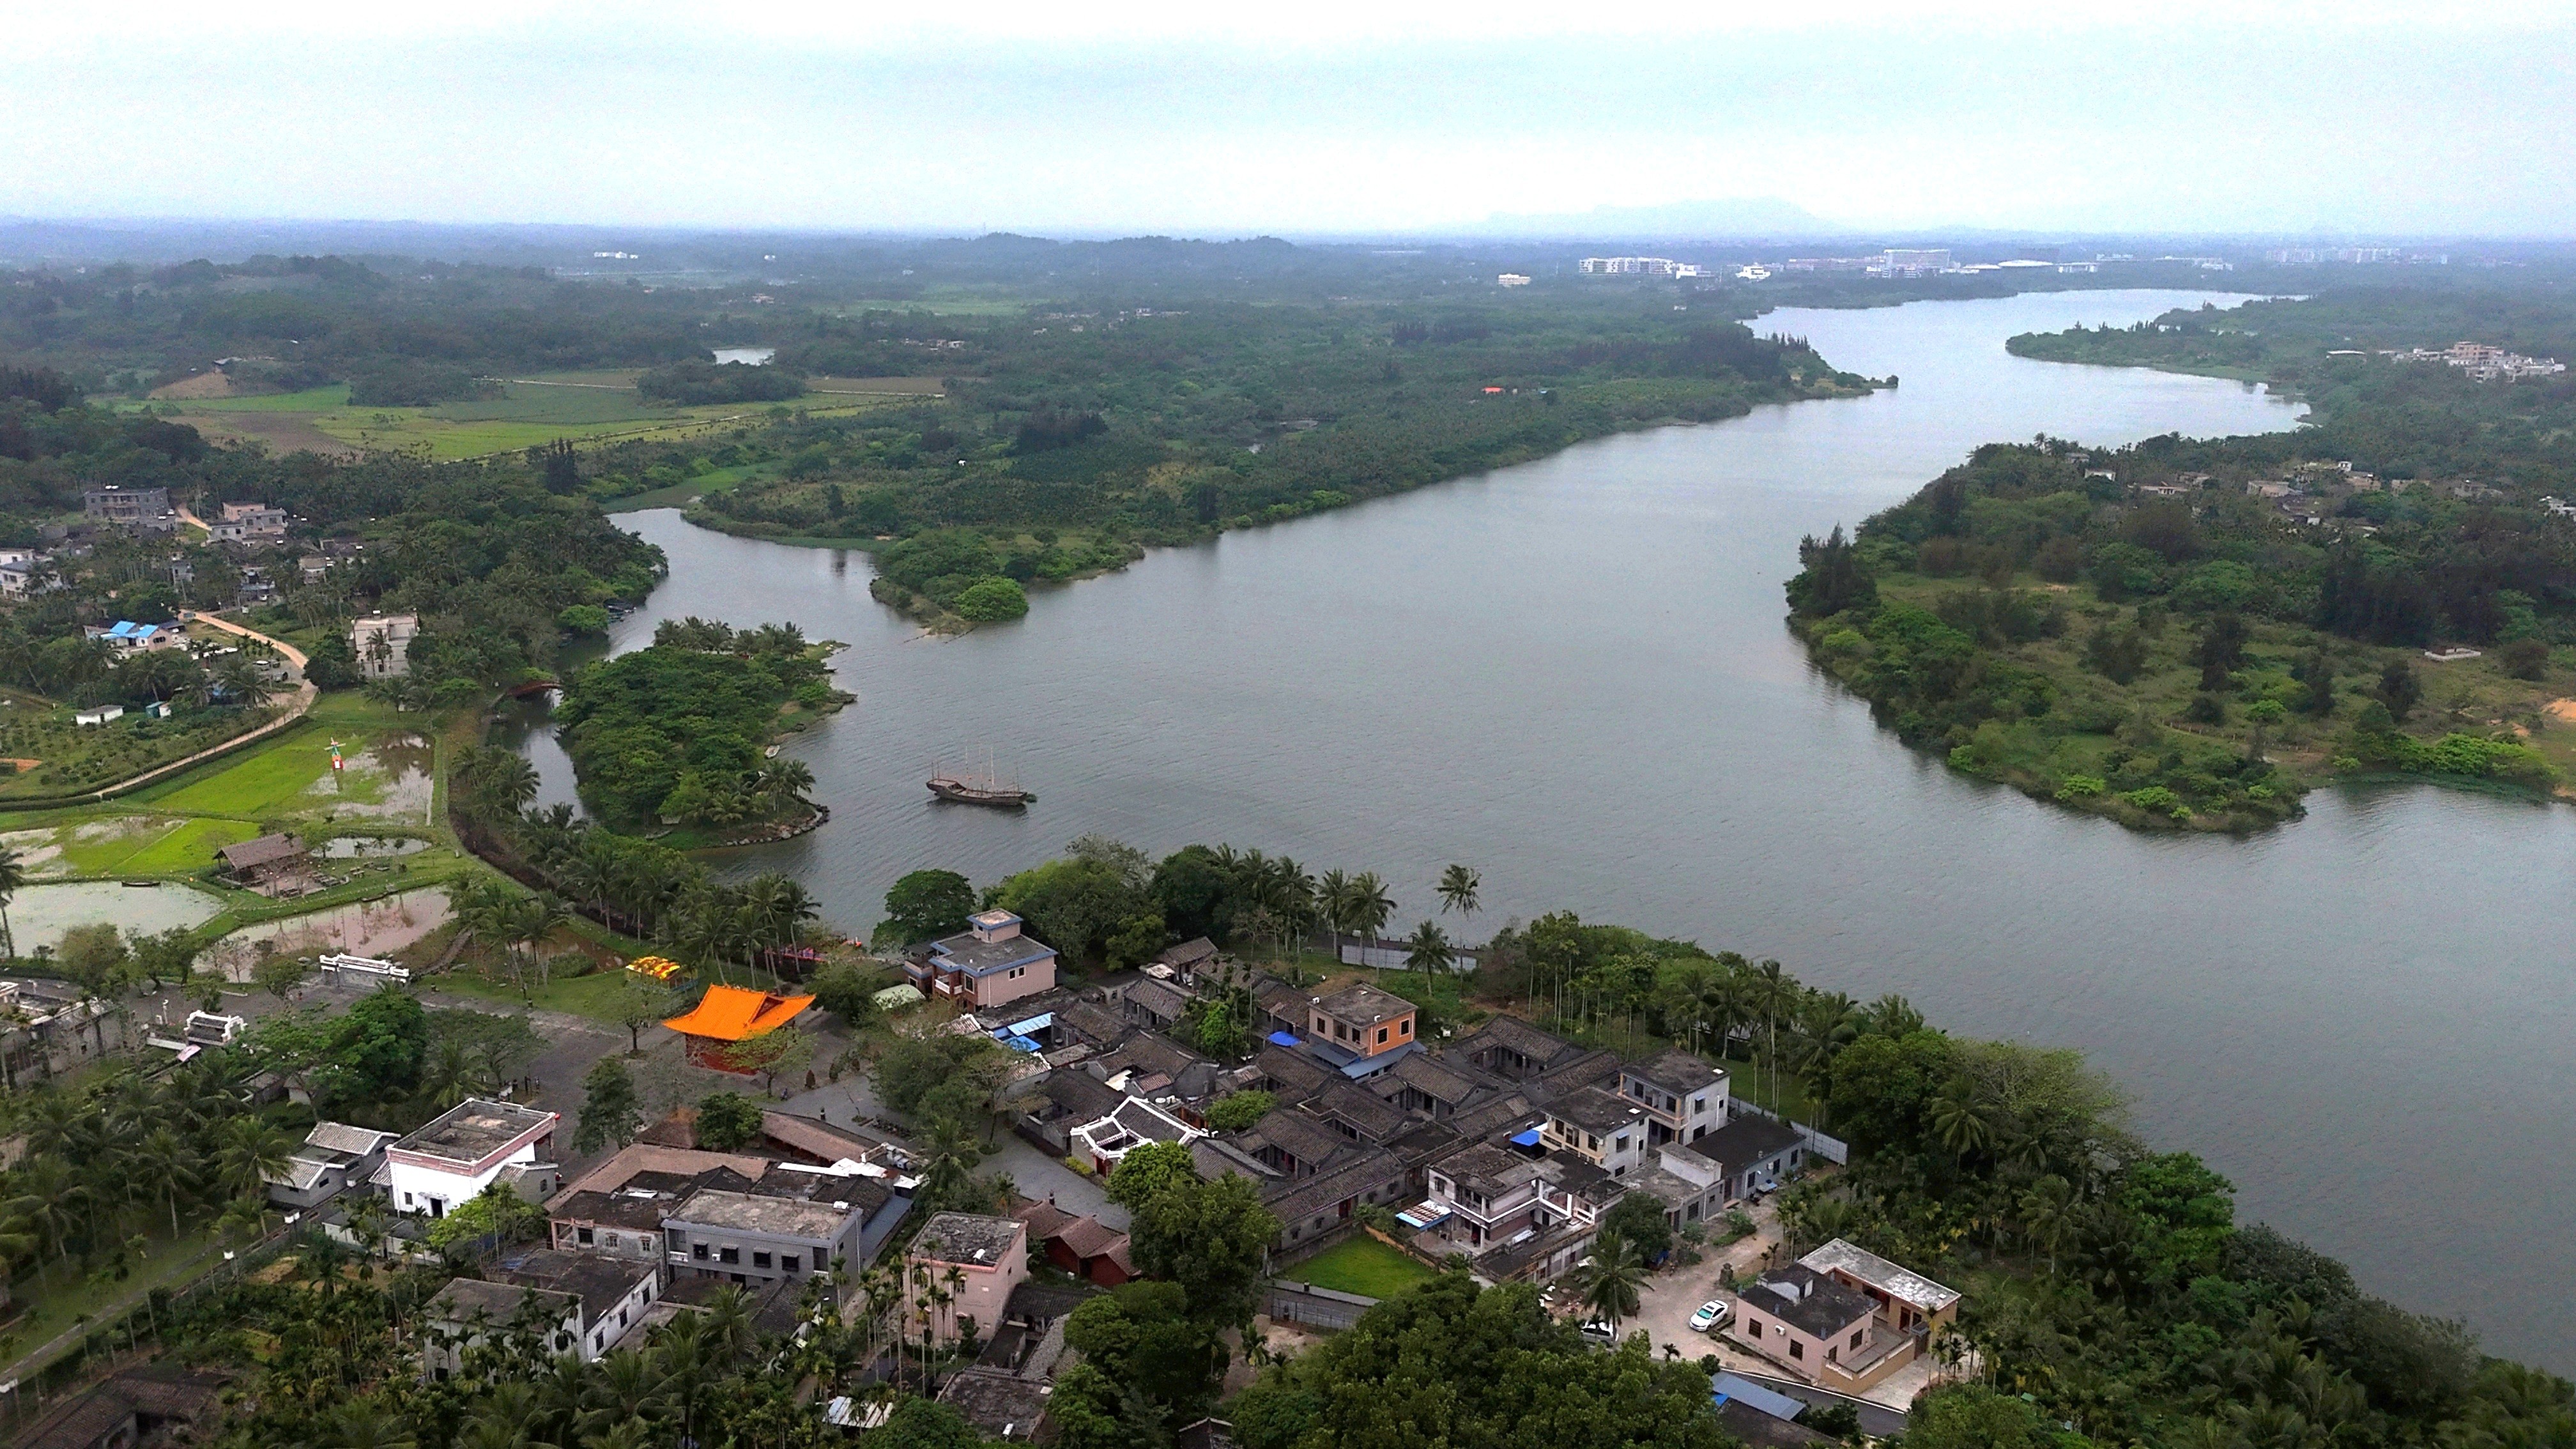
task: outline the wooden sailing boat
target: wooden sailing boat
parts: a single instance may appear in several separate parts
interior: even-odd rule
[[[939,800],[1004,808],[1019,808],[1034,802],[1034,795],[1001,778],[989,758],[980,773],[969,764],[967,768],[953,772],[941,767],[927,782],[927,787]]]

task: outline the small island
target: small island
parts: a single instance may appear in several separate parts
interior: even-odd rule
[[[2452,571],[2477,548],[2570,547],[2570,530],[2532,501],[2457,479],[2382,479],[2343,460],[2313,457],[2317,439],[2306,435],[2187,444],[2169,437],[2111,454],[2056,441],[1985,447],[1901,505],[1802,546],[1803,570],[1789,583],[1790,623],[1818,665],[1864,698],[1909,743],[1940,751],[1953,768],[2145,829],[2248,830],[2296,817],[2302,792],[2325,780],[2397,775],[2546,795],[2576,759],[2576,699],[2550,638],[2560,606]]]
[[[814,777],[800,762],[775,758],[772,741],[850,703],[854,697],[832,686],[825,661],[836,646],[807,641],[793,623],[739,630],[695,618],[661,623],[650,647],[590,665],[568,679],[556,716],[586,804],[617,828],[669,827],[676,845],[740,844],[797,834],[821,820],[821,808],[806,798]]]

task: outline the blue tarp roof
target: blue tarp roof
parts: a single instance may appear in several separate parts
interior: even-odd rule
[[[1793,1421],[1807,1405],[1801,1401],[1732,1373],[1720,1372],[1713,1377],[1712,1386],[1713,1397],[1720,1402],[1731,1400],[1739,1402],[1775,1418]]]
[[[1291,1033],[1284,1031],[1276,1031],[1268,1035],[1267,1040],[1272,1044],[1290,1048],[1301,1046],[1300,1040]]]
[[[1010,1049],[1023,1052],[1034,1053],[1040,1050],[1039,1043],[1025,1036],[1009,1035],[998,1038]]]
[[[1356,1057],[1340,1066],[1341,1073],[1352,1080],[1362,1079],[1390,1067],[1418,1046],[1418,1042],[1408,1042],[1372,1056]]]
[[[1009,1024],[1005,1030],[1014,1035],[1027,1036],[1036,1031],[1049,1028],[1053,1023],[1053,1016],[1051,1012],[1040,1014],[1019,1022]]]
[[[1532,1128],[1513,1136],[1509,1140],[1515,1145],[1526,1147],[1539,1145],[1540,1139],[1540,1133],[1538,1128]]]

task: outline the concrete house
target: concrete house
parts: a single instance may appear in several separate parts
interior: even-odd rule
[[[1871,1298],[1884,1325],[1903,1333],[1920,1334],[1954,1323],[1961,1294],[1837,1237],[1799,1260],[1801,1264]]]
[[[935,1342],[952,1342],[969,1330],[985,1334],[1004,1321],[1012,1293],[1029,1280],[1027,1227],[1019,1219],[943,1211],[927,1220],[904,1253],[908,1280],[913,1269],[924,1269],[952,1295],[949,1302],[928,1306],[930,1335]],[[951,1268],[960,1275],[953,1287],[948,1280]]]
[[[437,1218],[509,1175],[514,1182],[541,1189],[530,1195],[541,1198],[553,1188],[553,1139],[560,1115],[510,1103],[472,1097],[386,1148],[384,1173],[390,1204],[400,1211]]]
[[[1128,1096],[1112,1111],[1095,1120],[1072,1128],[1069,1134],[1070,1154],[1089,1162],[1095,1172],[1105,1177],[1132,1151],[1150,1142],[1170,1142],[1186,1146],[1206,1132],[1145,1099]]]
[[[1689,1151],[1718,1165],[1724,1184],[1724,1197],[1731,1202],[1776,1189],[1782,1178],[1804,1166],[1807,1153],[1805,1140],[1794,1128],[1746,1112],[1721,1129],[1690,1144]]]
[[[359,674],[369,680],[401,677],[408,673],[408,648],[418,632],[418,619],[415,614],[361,617],[351,624],[351,643]]]
[[[1055,987],[1057,951],[1023,932],[1022,918],[1005,910],[986,910],[969,917],[969,931],[932,942],[925,952],[907,959],[903,969],[925,990],[955,999],[968,1011],[1004,1004]]]
[[[1669,1142],[1694,1142],[1728,1124],[1729,1076],[1691,1053],[1672,1049],[1644,1063],[1624,1064],[1619,1071],[1617,1095],[1646,1108],[1646,1146],[1654,1147]]]
[[[1912,1298],[1945,1313],[1955,1308],[1958,1295],[1838,1239],[1810,1256],[1827,1264],[1822,1271],[1806,1260],[1765,1274],[1738,1293],[1737,1311],[1724,1330],[1729,1338],[1818,1386],[1847,1394],[1860,1394],[1916,1359],[1928,1340],[1928,1325],[1919,1319],[1923,1309]],[[1916,1328],[1897,1327],[1895,1320],[1908,1313],[1919,1315]],[[1874,1294],[1865,1285],[1874,1277],[1888,1283]]]
[[[1413,1003],[1372,986],[1357,983],[1327,997],[1310,999],[1305,1015],[1305,1050],[1356,1080],[1388,1068],[1418,1045],[1415,1035],[1417,1016]]]
[[[1546,1147],[1579,1155],[1617,1176],[1624,1176],[1645,1161],[1647,1130],[1645,1107],[1599,1088],[1586,1086],[1547,1104],[1541,1132]]]
[[[878,1243],[907,1208],[883,1182],[865,1177],[814,1176],[811,1196],[758,1190],[740,1191],[700,1188],[665,1215],[662,1239],[673,1276],[714,1277],[749,1286],[829,1272],[837,1259],[863,1266],[868,1260],[868,1228],[876,1222]]]
[[[283,1171],[261,1173],[270,1203],[289,1210],[309,1209],[339,1194],[349,1183],[370,1181],[382,1167],[387,1146],[397,1139],[397,1134],[332,1122],[317,1122],[300,1146],[291,1153]]]
[[[432,1297],[422,1313],[423,1376],[442,1382],[461,1369],[465,1351],[495,1334],[519,1325],[536,1329],[549,1352],[593,1363],[610,1349],[662,1294],[659,1270],[586,1255],[540,1250],[498,1264],[492,1281],[455,1278]]]

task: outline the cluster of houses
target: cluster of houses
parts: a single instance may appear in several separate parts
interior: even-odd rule
[[[265,1174],[270,1202],[290,1212],[320,1212],[327,1231],[354,1243],[359,1236],[341,1195],[354,1187],[382,1193],[396,1241],[423,1237],[428,1226],[496,1185],[545,1206],[549,1246],[504,1257],[478,1278],[453,1279],[427,1305],[423,1374],[440,1379],[457,1370],[474,1344],[510,1324],[538,1323],[551,1350],[591,1361],[733,1286],[750,1295],[755,1323],[781,1329],[792,1323],[806,1286],[839,1266],[871,1262],[909,1211],[918,1182],[901,1142],[781,1112],[766,1112],[754,1141],[724,1152],[699,1148],[686,1115],[667,1120],[569,1183],[554,1153],[559,1114],[505,1101],[471,1098],[413,1132],[399,1135],[327,1121],[317,1124],[281,1167]]]
[[[1204,938],[1169,950],[1156,962],[1071,989],[1054,985],[1055,956],[1007,912],[984,912],[964,934],[920,948],[906,965],[914,980],[968,1008],[956,1028],[987,1033],[1025,1057],[1008,1091],[1021,1135],[1104,1176],[1145,1142],[1182,1144],[1204,1175],[1250,1178],[1281,1225],[1278,1251],[1298,1256],[1353,1232],[1362,1207],[1382,1208],[1433,1257],[1465,1252],[1493,1280],[1553,1278],[1588,1253],[1602,1215],[1624,1195],[1647,1193],[1678,1231],[1712,1219],[1803,1167],[1812,1148],[1805,1134],[1735,1102],[1726,1073],[1680,1050],[1641,1063],[1580,1046],[1515,1018],[1500,1015],[1449,1041],[1426,1041],[1415,1003],[1363,982],[1320,994],[1227,967]],[[1247,1063],[1225,1064],[1185,1043],[1175,1029],[1217,999],[1250,1013],[1259,1046]],[[1043,1223],[1039,1242],[1102,1282],[1123,1271],[1104,1236],[1090,1228]],[[1256,1089],[1274,1097],[1273,1109],[1248,1127],[1220,1131],[1208,1117],[1218,1100]]]

